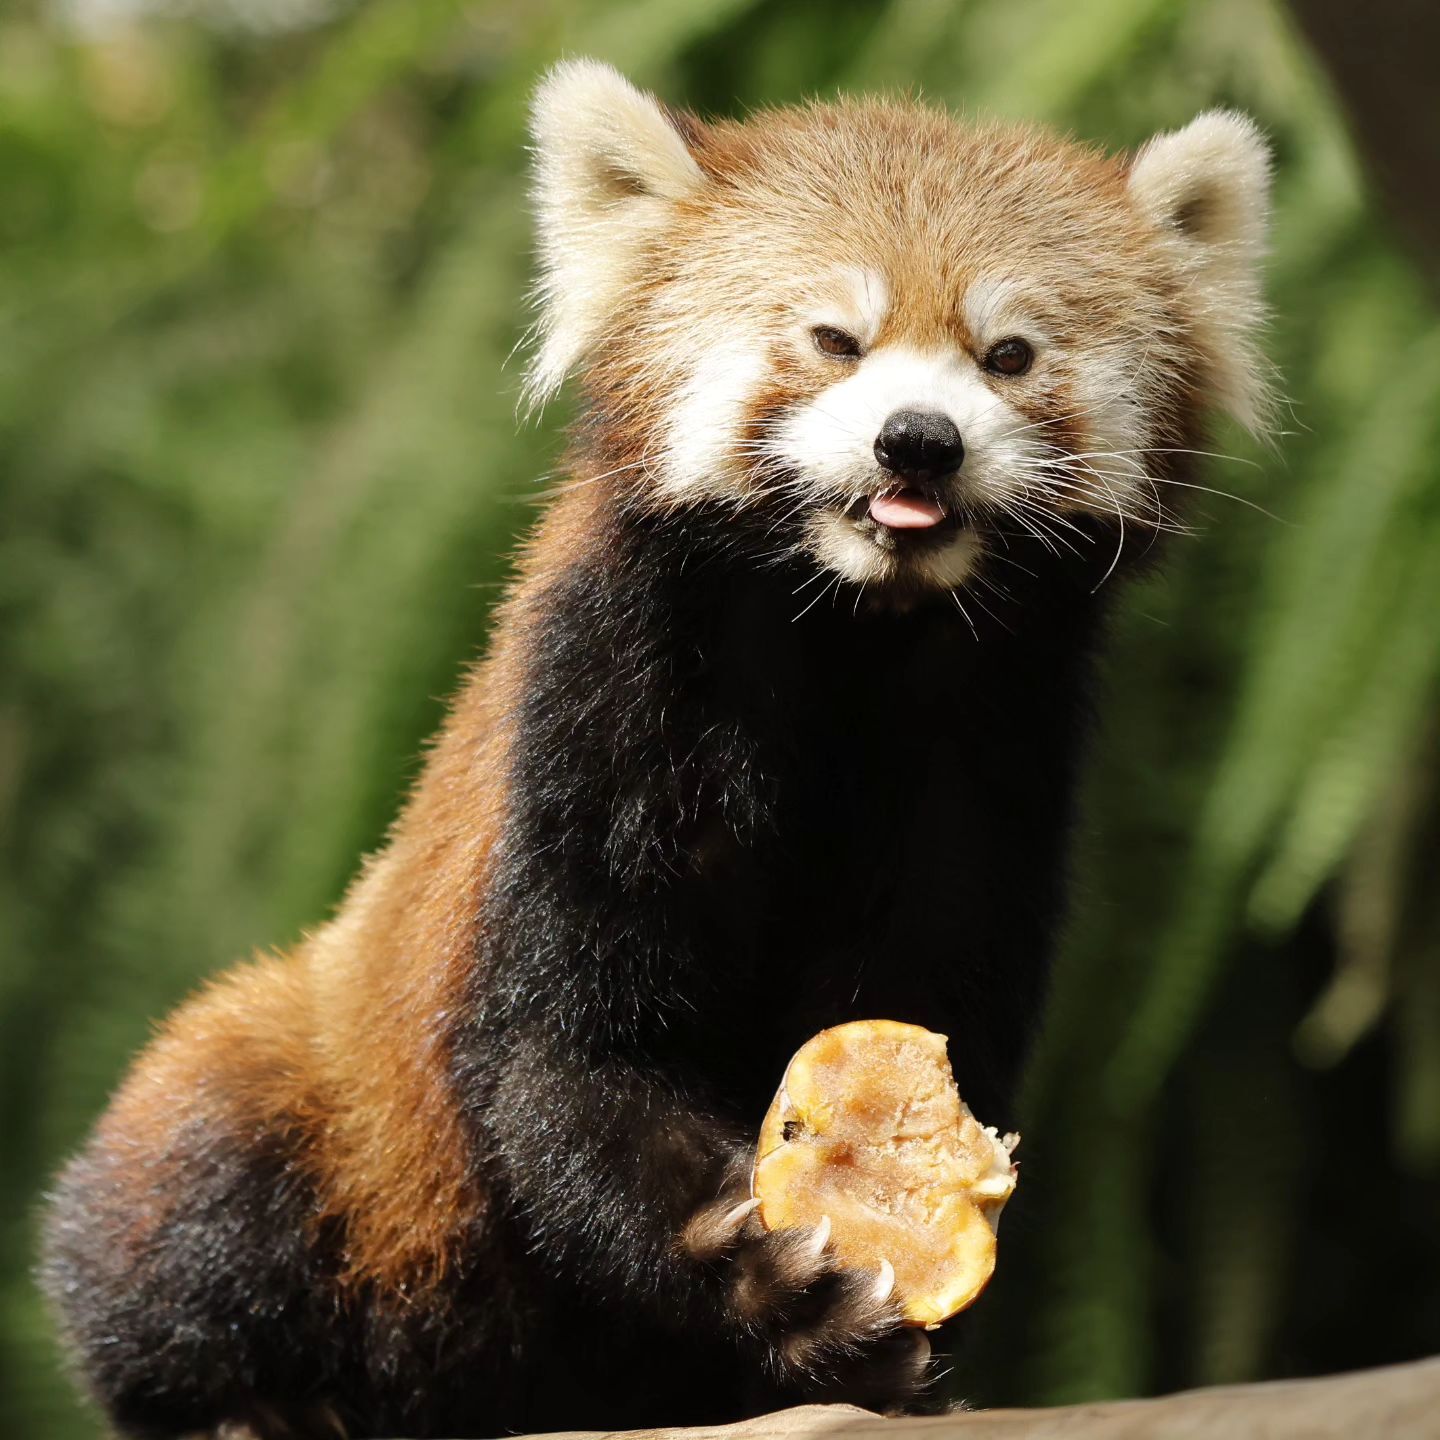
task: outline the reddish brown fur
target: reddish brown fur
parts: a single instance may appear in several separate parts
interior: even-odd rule
[[[711,270],[732,290],[752,275],[762,296],[770,290],[779,257],[794,253],[815,273],[843,259],[883,271],[892,283],[891,307],[876,343],[931,347],[970,342],[960,303],[972,279],[1001,272],[1022,277],[1037,295],[1053,301],[1038,317],[1056,326],[1062,338],[1094,338],[1112,327],[1127,328],[1128,309],[1174,287],[1163,256],[1157,254],[1149,226],[1127,201],[1125,160],[1031,127],[990,124],[961,128],[945,112],[881,100],[844,100],[822,107],[765,112],[744,121],[708,125],[698,156],[704,169],[723,184],[678,207],[675,236],[688,273]],[[1089,267],[1077,273],[1074,252],[1057,253],[1057,237],[1082,248]],[[670,278],[662,270],[645,272],[646,290]]]
[[[446,1076],[450,1028],[474,952],[491,846],[503,817],[507,722],[522,684],[518,634],[529,580],[560,570],[593,539],[588,488],[580,485],[557,503],[524,556],[519,587],[504,612],[493,655],[470,676],[384,853],[371,861],[334,921],[287,954],[268,957],[219,979],[173,1016],[123,1086],[99,1131],[101,1142],[164,1151],[179,1110],[223,1108],[239,1124],[263,1125],[282,1114],[314,1179],[319,1201],[316,1219],[342,1222],[346,1276],[399,1294],[440,1279],[470,1222],[485,1206]],[[778,253],[818,268],[838,255],[885,271],[892,295],[876,345],[974,347],[960,304],[977,274],[1018,273],[1054,304],[1042,316],[1062,339],[1126,328],[1139,295],[1153,308],[1173,301],[1175,286],[1126,196],[1124,163],[1037,130],[997,126],[959,127],[945,114],[898,101],[842,101],[832,106],[767,112],[743,122],[679,121],[704,171],[717,183],[679,205],[664,255],[646,269],[643,293],[680,281],[704,295],[708,277],[769,304]],[[642,330],[615,333],[587,382],[604,424],[596,459],[607,466],[638,465],[653,437],[653,419],[669,399]],[[834,377],[824,366],[778,357],[773,375],[748,408],[761,418]],[[1036,402],[1014,387],[1011,401],[1031,418],[1062,416],[1074,399],[1065,385]],[[1086,273],[1055,259],[1055,227],[1086,250]],[[1080,443],[1080,426],[1055,430],[1058,444]]]
[[[665,117],[622,83],[581,65],[570,81],[615,150],[572,142],[542,116],[542,238],[547,302],[539,394],[580,365],[588,402],[567,485],[525,549],[487,660],[469,675],[403,813],[330,922],[293,949],[235,969],[179,1009],[136,1065],[63,1184],[49,1281],[96,1388],[118,1420],[154,1435],[263,1415],[265,1433],[290,1434],[325,1406],[353,1404],[359,1428],[429,1415],[409,1433],[495,1433],[515,1419],[570,1419],[599,1393],[629,1418],[631,1379],[658,1353],[653,1403],[668,1406],[705,1366],[737,1366],[721,1404],[737,1414],[764,1375],[771,1404],[803,1392],[910,1398],[924,1367],[888,1299],[799,1237],[756,1235],[734,1208],[748,1078],[710,1008],[738,949],[757,967],[845,903],[873,868],[855,814],[931,870],[930,896],[957,873],[978,886],[961,913],[945,895],[923,916],[868,902],[879,957],[869,992],[967,1024],[982,1083],[1007,1092],[1037,1003],[1055,913],[1080,691],[1109,545],[1063,553],[1032,528],[1030,629],[972,624],[918,607],[968,580],[972,524],[1005,538],[1002,476],[984,479],[982,415],[1014,409],[1016,432],[1044,432],[1026,484],[1059,455],[1194,443],[1200,407],[1226,363],[1232,409],[1254,375],[1242,345],[1220,349],[1258,313],[1248,278],[1197,301],[1196,258],[1162,212],[1136,207],[1127,163],[1024,127],[971,126],[911,103],[846,101],[713,124]],[[977,399],[964,446],[968,493],[945,546],[856,575],[851,498],[832,476],[797,504],[793,482],[825,457],[813,430],[783,431],[848,372],[813,343],[832,322],[811,315],[852,270],[887,299],[867,343],[871,379],[942,359]],[[1033,733],[1005,793],[930,789],[892,815],[893,777],[856,763],[843,817],[826,810],[860,722],[890,744],[891,703],[945,723],[988,756]],[[966,308],[1020,280],[1041,356],[1013,379],[986,371],[987,321]],[[795,955],[798,1006],[769,1016],[771,1049],[831,995],[828,963],[853,940],[818,928],[817,955]],[[854,603],[807,632],[793,628],[790,599],[827,572],[856,586]],[[594,1371],[576,1380],[564,1347],[579,1308],[622,1321]],[[992,968],[951,974],[956,932],[978,919]],[[894,466],[867,425],[856,441],[870,485]],[[1055,514],[1087,507],[1084,485],[1069,471],[1050,496]],[[842,697],[855,653],[890,680]],[[328,1351],[319,1381],[286,1350],[296,1336]],[[1101,435],[1103,402],[1119,390],[1127,419]],[[1142,187],[1159,205],[1169,182],[1162,164]],[[1024,915],[986,912],[1025,887]],[[852,1367],[868,1389],[825,1392]],[[1084,517],[1108,541],[1104,502]],[[784,553],[763,548],[793,521]]]
[[[484,1201],[470,1161],[448,1071],[450,1042],[473,957],[491,847],[503,819],[508,723],[518,698],[523,661],[517,636],[526,602],[526,578],[560,571],[593,540],[590,494],[579,488],[556,503],[522,557],[519,588],[502,615],[492,655],[470,677],[433,751],[425,775],[395,827],[388,850],[361,879],[334,926],[320,933],[292,962],[306,967],[324,1020],[307,1063],[326,1074],[329,1098],[315,1139],[317,1169],[326,1212],[347,1222],[346,1260],[349,1276],[397,1293],[438,1281]]]
[[[508,716],[516,702],[522,660],[514,637],[526,602],[523,580],[499,628],[492,656],[473,671],[436,743],[423,777],[394,827],[386,851],[370,861],[335,920],[287,953],[268,956],[219,977],[171,1016],[121,1087],[96,1133],[100,1146],[159,1157],[158,1164],[179,1166],[171,1142],[190,1115],[206,1126],[284,1133],[311,1176],[319,1202],[312,1223],[341,1222],[346,1281],[396,1298],[438,1283],[485,1204],[452,1090],[449,1047],[473,956],[491,846],[503,819]],[[590,494],[582,486],[556,502],[521,560],[522,577],[556,573],[593,539]],[[148,1197],[167,1193],[151,1167],[132,1170],[136,1241],[164,1220]],[[167,1190],[177,1206],[186,1202],[179,1183]]]

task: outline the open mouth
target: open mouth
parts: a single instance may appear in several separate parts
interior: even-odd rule
[[[847,510],[847,516],[860,528],[873,536],[891,537],[897,543],[912,543],[941,535],[950,535],[961,526],[961,518],[936,495],[927,489],[896,482],[868,496],[859,497]]]

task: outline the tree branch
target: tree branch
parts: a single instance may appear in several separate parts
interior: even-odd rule
[[[847,1440],[1217,1440],[1284,1440],[1349,1440],[1386,1436],[1406,1440],[1440,1437],[1440,1358],[1313,1380],[1283,1381],[1199,1390],[1154,1399],[1077,1405],[1050,1409],[1003,1410],[890,1420],[847,1406],[804,1406],[728,1426],[626,1432],[627,1440],[812,1440],[812,1436]],[[569,1432],[547,1440],[619,1440],[610,1432]]]

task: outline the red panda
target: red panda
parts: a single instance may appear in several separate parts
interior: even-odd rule
[[[745,1201],[749,1146],[786,1058],[810,1034],[847,1019],[880,1015],[945,1032],[966,1099],[1002,1123],[1044,998],[1092,660],[1112,585],[1168,526],[1210,408],[1258,425],[1266,397],[1255,345],[1269,156],[1247,119],[1216,111],[1121,158],[1024,126],[969,124],[917,101],[841,100],[711,123],[665,107],[601,64],[576,61],[551,72],[534,102],[541,315],[528,388],[538,404],[575,374],[583,391],[565,485],[527,542],[487,658],[466,681],[401,816],[330,922],[296,947],[223,974],[169,1018],[50,1197],[42,1275],[80,1379],[125,1435],[440,1436],[727,1421],[801,1398],[911,1406],[926,1385],[928,1346],[875,1277],[839,1269],[820,1235],[761,1231]]]

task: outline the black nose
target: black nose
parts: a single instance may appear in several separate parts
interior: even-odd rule
[[[874,453],[881,466],[904,479],[920,481],[938,479],[953,473],[960,467],[964,457],[964,444],[958,429],[946,414],[933,411],[899,410],[889,416],[874,444]]]

